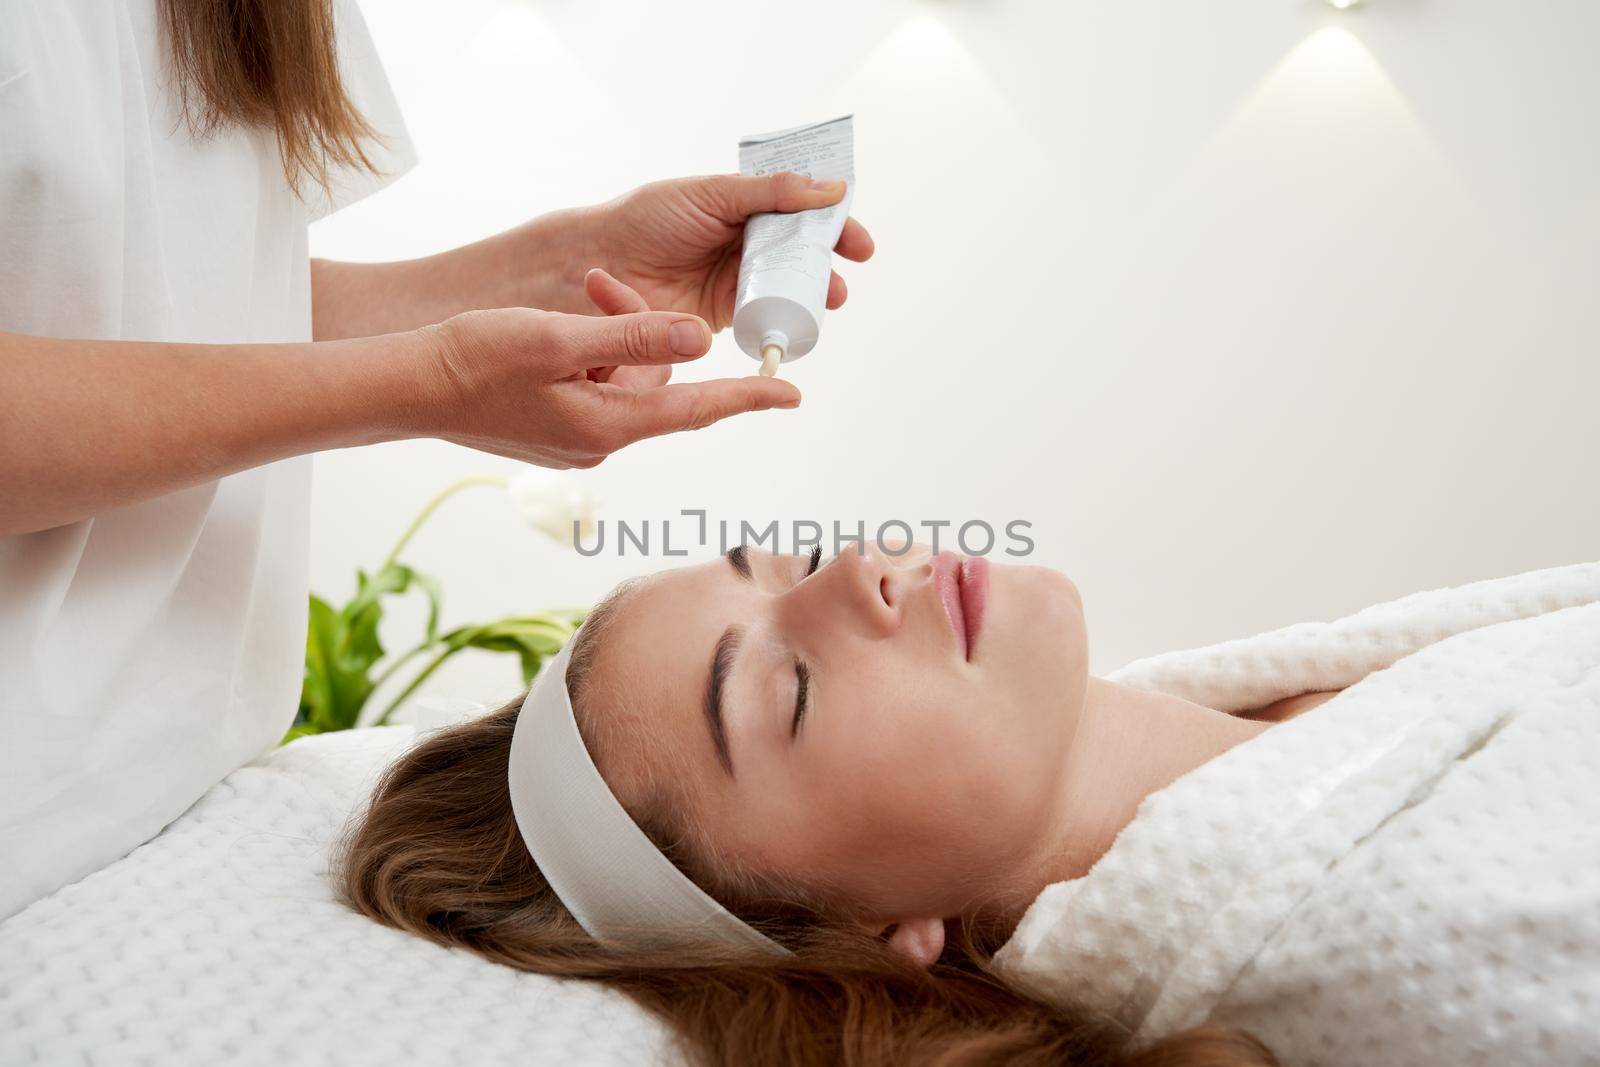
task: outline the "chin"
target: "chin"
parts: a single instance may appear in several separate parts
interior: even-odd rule
[[[1086,689],[1088,678],[1088,641],[1081,594],[1075,583],[1061,571],[1045,567],[1028,567],[1026,580],[1032,587],[1029,606],[1036,630],[1032,644],[1046,659],[1053,684],[1062,687],[1057,691],[1065,694],[1080,693]]]
[[[1060,619],[1070,623],[1070,629],[1082,629],[1083,608],[1081,594],[1075,583],[1062,571],[1042,566],[1018,566],[1017,570],[1021,578],[1033,588],[1033,597],[1038,600],[1043,612],[1041,618]]]
[[[1064,573],[1056,569],[1045,567],[1034,568],[1042,575],[1042,579],[1056,595],[1065,597],[1070,603],[1074,612],[1081,615],[1082,603],[1080,591],[1074,582]]]
[[[991,617],[1007,630],[1007,642],[1018,655],[1005,658],[1026,662],[1026,672],[1059,674],[1065,668],[1075,677],[1085,669],[1087,661],[1087,641],[1082,602],[1078,588],[1063,572],[1042,566],[1006,565],[992,568]]]

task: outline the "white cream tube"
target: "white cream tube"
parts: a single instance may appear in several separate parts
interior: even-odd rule
[[[828,122],[742,138],[739,144],[741,174],[760,175],[790,170],[820,180],[846,180],[846,197],[832,207],[789,213],[766,213],[753,216],[746,223],[733,326],[736,343],[751,357],[762,361],[762,374],[774,374],[778,364],[802,357],[816,345],[825,311],[834,249],[848,216],[854,190],[853,117],[848,115]]]

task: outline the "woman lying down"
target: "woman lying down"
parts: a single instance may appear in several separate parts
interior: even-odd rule
[[[1059,572],[914,550],[898,557],[852,546],[827,561],[752,550],[626,582],[598,606],[521,702],[421,741],[386,772],[340,863],[340,885],[351,904],[377,920],[527,971],[602,980],[666,1020],[692,1062],[715,1064],[1389,1065],[1600,1062],[1600,563],[1560,568],[1404,598],[1349,617],[1144,661],[1105,679],[1087,674],[1087,631],[1076,587]]]

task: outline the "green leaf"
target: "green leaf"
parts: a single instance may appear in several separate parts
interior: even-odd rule
[[[410,572],[411,579],[427,595],[429,602],[429,613],[425,635],[427,640],[432,641],[438,636],[438,622],[442,601],[442,587],[436,579],[417,571],[407,568]]]
[[[530,684],[546,657],[555,654],[569,638],[575,627],[566,613],[546,613],[538,615],[507,617],[490,623],[459,628],[444,636],[443,641],[452,652],[468,647],[491,651],[515,653],[519,656],[524,684]]]
[[[345,629],[337,649],[338,655],[352,666],[364,661],[370,664],[382,656],[383,650],[376,630],[382,617],[381,597],[386,594],[402,592],[406,584],[406,577],[397,568],[389,567],[375,576],[370,576],[361,570],[357,570],[357,592],[339,613]]]
[[[327,603],[314,594],[309,597],[309,607],[305,669],[297,723],[329,721],[335,701],[331,676],[331,655],[340,627],[338,617]]]
[[[363,673],[381,658],[385,651],[379,638],[378,629],[383,613],[381,605],[375,602],[365,605],[359,613],[351,614],[347,611],[341,615],[341,635],[334,654],[340,666],[348,671]]]
[[[320,731],[347,729],[354,725],[361,708],[372,691],[372,684],[367,675],[373,660],[361,646],[374,644],[375,640],[356,642],[361,654],[351,654],[352,641],[349,622],[342,613],[337,613],[324,601],[313,595],[309,604],[306,663],[300,713],[296,719]]]
[[[443,590],[434,579],[402,564],[391,564],[373,576],[358,570],[356,595],[338,612],[319,597],[310,597],[305,680],[295,726],[314,732],[353,728],[374,687],[372,668],[385,654],[378,632],[383,616],[382,596],[404,594],[414,584],[425,592],[429,600],[428,639],[435,637]]]
[[[383,655],[384,651],[378,636],[378,625],[382,617],[381,597],[388,595],[402,595],[414,584],[426,594],[430,605],[426,633],[429,641],[436,636],[442,601],[442,588],[437,580],[404,564],[394,563],[385,567],[375,575],[369,576],[363,571],[357,571],[357,593],[342,611],[348,628],[348,643],[339,650],[352,667],[365,662],[368,667]]]

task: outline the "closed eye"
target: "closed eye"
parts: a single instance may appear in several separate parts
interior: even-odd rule
[[[791,727],[791,738],[796,737],[809,705],[809,695],[811,671],[808,665],[797,655],[794,662],[797,680],[797,694],[794,714]],[[820,565],[822,551],[820,541],[813,546],[805,575],[807,577],[816,572]]]
[[[795,660],[795,667],[797,678],[797,696],[794,716],[791,728],[791,738],[796,737],[808,705],[810,682],[810,670],[806,663],[797,656]]]

